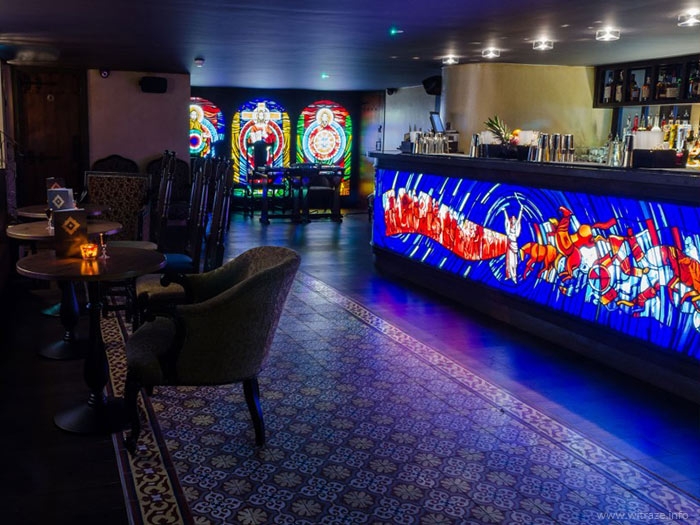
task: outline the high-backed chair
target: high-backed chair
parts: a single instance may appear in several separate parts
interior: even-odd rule
[[[147,241],[149,236],[150,214],[148,199],[150,184],[148,175],[135,173],[89,171],[85,173],[89,202],[106,207],[105,218],[122,223],[122,230],[106,239],[108,246],[128,246],[151,249],[155,249],[155,245]],[[134,315],[136,300],[135,286],[133,278],[117,282],[103,282],[101,288],[104,296],[121,297],[125,300],[111,304],[107,301],[102,302],[103,315],[110,311],[123,310],[135,321]]]
[[[166,256],[166,266],[161,273],[141,276],[136,279],[135,292],[137,306],[134,321],[135,328],[150,315],[151,311],[167,304],[183,304],[186,300],[186,295],[182,283],[182,275],[209,271],[218,268],[223,262],[226,230],[225,225],[226,216],[224,212],[229,193],[223,180],[217,181],[214,193],[214,209],[207,234],[207,212],[206,208],[209,180],[202,172],[198,172],[193,187],[193,195],[197,205],[192,211],[188,245],[190,249],[179,252],[164,252]]]
[[[104,206],[107,210],[104,214],[105,218],[122,223],[122,229],[118,234],[111,236],[110,240],[138,240],[147,239],[149,223],[148,219],[150,212],[148,201],[150,182],[148,175],[136,173],[87,171],[85,175],[89,202],[97,205]]]
[[[145,171],[151,175],[154,188],[160,185],[161,174],[170,172],[172,175],[172,181],[169,208],[169,218],[175,220],[185,220],[187,217],[187,208],[190,195],[193,178],[190,168],[190,163],[176,157],[174,152],[166,151],[163,156],[148,163]],[[164,166],[163,162],[170,163],[168,166]]]
[[[250,249],[212,272],[186,276],[185,286],[192,301],[188,304],[175,306],[165,315],[156,316],[154,320],[146,323],[130,336],[126,344],[127,372],[125,391],[125,405],[131,425],[131,431],[125,441],[127,448],[134,454],[141,427],[137,403],[138,394],[144,390],[151,392],[158,385],[218,385],[242,382],[246,403],[253,421],[256,446],[262,446],[265,441],[264,423],[259,396],[258,376],[267,358],[284,305],[300,263],[300,257],[295,251],[284,247],[263,246]]]
[[[137,163],[133,160],[117,154],[113,154],[95,161],[90,169],[93,171],[114,172],[131,173],[138,173],[139,169]]]

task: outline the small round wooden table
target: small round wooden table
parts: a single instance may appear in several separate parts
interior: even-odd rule
[[[62,282],[86,281],[88,288],[89,336],[89,345],[84,367],[84,378],[90,390],[87,402],[57,414],[54,419],[57,426],[67,431],[82,434],[102,432],[114,432],[122,429],[126,422],[119,403],[105,396],[104,389],[108,379],[108,366],[100,323],[101,309],[99,287],[100,281],[116,281],[130,279],[144,274],[156,272],[165,267],[166,259],[162,253],[152,250],[133,248],[115,248],[109,250],[107,259],[99,258],[90,262],[74,258],[57,258],[53,251],[45,251],[25,257],[17,261],[16,267],[19,274],[31,278]]]
[[[49,228],[47,222],[39,221],[33,221],[24,223],[9,225],[6,229],[7,236],[20,241],[31,242],[52,242],[54,238],[54,228]],[[88,236],[95,237],[99,236],[99,234],[112,235],[122,230],[122,223],[111,221],[94,220],[96,221],[89,221],[87,229]]]
[[[58,315],[64,328],[63,339],[41,349],[38,354],[49,359],[66,360],[84,357],[85,352],[80,343],[75,337],[75,329],[79,319],[79,310],[74,283],[70,281],[59,281],[58,285],[61,290],[61,303],[43,311],[44,315],[54,316]],[[33,244],[37,242],[52,242],[54,238],[54,229],[49,230],[45,221],[35,221],[8,226],[6,230],[8,237]],[[122,226],[119,222],[107,221],[88,222],[88,236],[97,238],[100,234],[113,235],[121,231]],[[31,251],[36,253],[35,245]]]
[[[17,216],[27,219],[47,219],[47,214],[48,204],[37,204],[16,208]],[[106,212],[109,208],[105,206],[87,203],[79,206],[85,210],[89,218],[97,217]]]

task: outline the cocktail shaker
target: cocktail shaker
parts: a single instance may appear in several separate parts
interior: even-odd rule
[[[550,141],[549,134],[545,133],[540,133],[538,139],[537,154],[534,161],[541,162],[548,162],[550,158],[549,155]]]
[[[471,157],[479,157],[480,143],[480,134],[476,133],[472,135],[470,146],[469,155]]]
[[[572,134],[565,134],[562,138],[562,156],[561,160],[568,163],[573,162],[574,158],[574,138]]]
[[[632,167],[633,163],[634,136],[631,134],[629,134],[624,137],[621,167]]]
[[[549,153],[549,162],[561,162],[561,149],[562,145],[561,140],[561,135],[557,133],[551,135]]]

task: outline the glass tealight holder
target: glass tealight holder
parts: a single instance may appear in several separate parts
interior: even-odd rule
[[[88,243],[84,244],[81,244],[80,247],[82,259],[87,261],[91,261],[96,259],[98,254],[98,245],[93,243]]]

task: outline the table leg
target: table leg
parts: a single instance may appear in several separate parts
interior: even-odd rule
[[[89,301],[88,305],[89,321],[89,347],[84,366],[84,379],[90,390],[87,401],[77,406],[58,413],[54,419],[57,426],[66,431],[82,434],[99,433],[109,433],[119,431],[125,427],[126,421],[121,401],[114,398],[107,398],[103,392],[108,379],[108,366],[104,343],[102,338],[100,322],[102,308],[100,302],[99,283],[91,280],[88,284]]]
[[[265,224],[269,224],[270,222],[268,216],[268,188],[267,175],[263,174],[261,206],[261,214],[259,220],[260,223]]]
[[[79,319],[79,307],[76,295],[74,283],[69,281],[62,281],[58,284],[61,290],[61,301],[59,309],[59,316],[64,330],[64,334],[62,340],[48,345],[39,351],[39,355],[46,358],[60,360],[67,360],[81,358],[85,356],[85,345],[75,339],[75,328]]]

